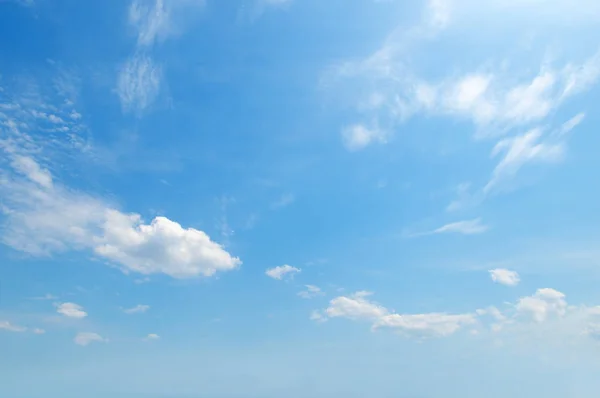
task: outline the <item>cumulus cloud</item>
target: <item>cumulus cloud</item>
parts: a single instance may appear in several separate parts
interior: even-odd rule
[[[301,272],[301,269],[286,264],[286,265],[274,267],[266,270],[265,274],[271,278],[278,280],[281,280],[287,278],[292,278],[296,274]]]
[[[516,305],[517,312],[522,315],[529,317],[536,322],[543,322],[548,318],[554,316],[563,317],[567,310],[567,303],[565,299],[565,294],[550,288],[545,288],[541,289],[538,289],[534,295],[521,298]]]
[[[147,312],[150,308],[150,306],[148,305],[135,305],[137,306],[131,308],[125,309],[123,309],[123,312],[127,314],[134,314],[143,313]]]
[[[344,318],[357,321],[365,321],[371,323],[373,329],[389,328],[410,337],[420,338],[445,336],[457,332],[461,327],[475,323],[475,314],[462,314],[454,315],[442,313],[414,314],[398,314],[368,299],[371,293],[367,292],[358,292],[350,296],[340,296],[331,300],[328,307],[323,312],[315,312],[311,318],[316,321],[322,321],[328,318]]]
[[[367,297],[373,293],[362,291],[356,293],[349,297],[342,296],[332,299],[329,306],[325,311],[328,317],[334,318],[337,317],[341,317],[356,320],[376,320],[388,314],[388,310],[381,306],[368,300]]]
[[[205,232],[192,228],[184,228],[180,224],[165,217],[157,217],[147,224],[139,214],[123,212],[101,198],[72,189],[56,180],[49,170],[41,166],[37,158],[44,149],[45,141],[40,143],[24,131],[22,120],[18,119],[11,124],[9,129],[3,128],[4,137],[0,142],[0,148],[8,161],[0,172],[0,192],[3,198],[2,212],[4,216],[1,241],[15,249],[34,255],[45,255],[70,250],[90,250],[96,255],[120,267],[124,272],[134,272],[147,275],[161,273],[178,278],[213,275],[217,272],[236,269],[241,263],[239,259],[230,255],[221,245],[211,240]]]
[[[574,339],[583,337],[598,338],[600,321],[600,306],[592,307],[581,305],[568,305],[565,294],[554,289],[544,288],[536,291],[533,295],[522,297],[514,303],[506,303],[502,310],[493,306],[465,313],[455,314],[440,312],[417,314],[402,314],[391,310],[369,299],[370,292],[359,292],[352,295],[337,297],[331,300],[327,308],[313,311],[310,316],[311,320],[321,323],[333,318],[342,318],[355,321],[361,321],[370,324],[372,330],[389,329],[398,332],[407,337],[420,339],[449,336],[463,329],[470,329],[471,334],[480,336],[486,333],[491,337],[540,336],[555,333],[567,339]]]
[[[77,304],[68,302],[66,303],[62,303],[57,305],[57,311],[58,313],[70,318],[82,319],[88,316],[87,312],[84,311],[83,307]]]
[[[491,278],[494,282],[508,286],[516,286],[520,282],[520,278],[519,274],[515,271],[504,269],[494,269],[489,271]]]
[[[87,346],[90,344],[97,342],[107,342],[107,340],[98,334],[97,333],[89,332],[81,332],[76,335],[74,339],[74,343],[81,346]]]

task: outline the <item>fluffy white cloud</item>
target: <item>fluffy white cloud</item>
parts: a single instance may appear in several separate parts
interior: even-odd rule
[[[95,252],[100,255],[122,265],[128,270],[144,274],[163,273],[178,278],[192,277],[197,275],[212,276],[217,272],[231,270],[237,268],[241,262],[233,257],[218,244],[212,241],[208,235],[202,231],[191,228],[185,229],[179,224],[164,217],[157,217],[149,224],[144,224],[139,215],[133,214],[128,215],[114,210],[109,210],[106,214],[104,229],[103,242],[95,246]]]
[[[107,340],[98,334],[97,333],[89,332],[81,332],[76,335],[74,339],[74,343],[81,346],[86,346],[92,343],[97,342],[107,342]]]
[[[23,332],[27,331],[27,328],[21,326],[15,325],[7,321],[0,321],[0,330],[3,330],[11,332]]]
[[[310,318],[321,323],[328,318],[343,318],[370,322],[373,329],[384,328],[389,328],[409,337],[421,338],[446,336],[454,333],[464,326],[474,324],[476,320],[476,314],[462,314],[454,315],[442,313],[412,314],[398,314],[368,299],[371,293],[367,292],[358,292],[350,296],[341,296],[331,300],[328,307],[323,311],[314,311]]]
[[[418,339],[449,336],[463,329],[469,329],[472,334],[480,336],[490,333],[491,338],[539,338],[552,332],[560,339],[575,339],[583,337],[600,338],[600,306],[594,307],[568,305],[564,294],[552,288],[538,289],[534,295],[520,298],[516,303],[505,303],[502,310],[493,306],[461,314],[435,313],[413,314],[400,314],[368,299],[370,293],[359,292],[349,296],[342,296],[332,299],[326,309],[313,311],[310,317],[313,321],[322,323],[332,318],[342,318],[370,323],[373,330],[385,328],[393,330],[405,336]]]
[[[83,307],[77,304],[68,302],[66,303],[62,303],[57,305],[57,312],[67,317],[81,319],[87,317],[88,313],[84,311]]]
[[[140,53],[136,53],[126,61],[120,70],[117,83],[117,90],[121,103],[122,107],[125,112],[132,111],[140,112],[147,108],[153,102],[160,92],[161,78],[162,73],[160,67],[156,65],[150,57]]]
[[[560,317],[564,316],[567,310],[567,303],[565,299],[565,294],[550,288],[543,288],[537,290],[533,296],[525,297],[521,298],[516,305],[516,309],[519,314],[529,317],[536,322],[543,322],[549,317],[556,316]]]
[[[49,171],[41,167],[33,156],[34,152],[16,144],[18,139],[31,141],[31,137],[15,128],[9,145],[0,146],[11,161],[6,169],[0,171],[0,192],[3,198],[4,227],[2,241],[15,249],[35,255],[47,255],[58,251],[91,249],[96,255],[120,266],[124,271],[145,274],[163,273],[177,278],[193,277],[198,275],[211,276],[217,272],[235,269],[241,264],[240,260],[230,255],[222,246],[214,242],[205,232],[191,228],[184,228],[179,224],[164,217],[157,217],[149,224],[144,223],[140,215],[123,213],[101,199],[71,189],[55,181]]]
[[[520,278],[519,274],[515,271],[504,269],[494,269],[489,271],[491,277],[494,282],[509,286],[516,286],[520,282]]]
[[[360,291],[349,297],[342,296],[332,299],[329,306],[325,311],[326,315],[331,318],[340,317],[356,320],[377,320],[388,314],[388,310],[381,306],[368,300],[367,297],[372,294],[369,292]]]
[[[131,308],[125,309],[123,311],[124,313],[129,314],[145,313],[146,312],[150,309],[150,306],[148,305],[135,305],[137,306]]]
[[[298,296],[305,299],[309,299],[320,296],[324,295],[324,294],[321,289],[317,286],[311,285],[305,285],[305,290],[298,293]]]
[[[286,265],[274,267],[266,270],[265,274],[271,278],[279,280],[286,278],[290,278],[294,275],[301,272],[301,269],[286,264]]]

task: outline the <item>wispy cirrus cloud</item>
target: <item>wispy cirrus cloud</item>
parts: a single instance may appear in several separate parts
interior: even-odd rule
[[[408,237],[416,237],[439,234],[451,234],[474,235],[485,233],[489,229],[488,225],[484,224],[481,218],[477,218],[475,219],[459,221],[446,224],[436,229],[424,232],[410,233],[404,235]]]
[[[117,85],[117,90],[123,111],[128,112],[130,111],[141,112],[152,104],[160,92],[161,80],[162,73],[160,67],[156,65],[152,59],[143,53],[137,53],[128,59],[122,67],[119,73]]]
[[[505,30],[530,30],[532,22],[543,37],[555,28],[565,32],[573,30],[566,24],[561,24],[558,15],[564,15],[588,27],[599,18],[600,9],[590,1],[585,3],[591,13],[571,10],[564,1],[541,1],[525,5],[517,1],[480,3],[469,0],[432,0],[424,2],[422,19],[411,27],[401,26],[391,32],[379,47],[366,56],[335,63],[325,70],[322,81],[325,91],[343,95],[349,101],[337,101],[356,110],[355,119],[341,128],[341,142],[350,151],[362,150],[373,144],[384,144],[409,119],[420,116],[455,119],[469,123],[473,129],[473,137],[477,140],[496,141],[492,156],[505,155],[496,164],[487,183],[475,189],[468,199],[455,200],[448,208],[452,210],[481,203],[487,196],[504,190],[526,165],[560,162],[566,150],[569,136],[554,133],[561,128],[552,116],[570,100],[596,86],[600,77],[600,53],[597,47],[589,49],[588,56],[535,58],[531,55],[520,58],[514,54],[514,45],[506,40],[507,48],[513,49],[505,59],[491,61],[485,48],[472,49],[475,59],[466,64],[460,53],[443,59],[449,66],[440,73],[426,75],[420,72],[414,60],[440,41],[446,43],[471,32],[486,30],[482,40],[495,40],[503,36],[509,40],[514,37]],[[580,113],[562,126],[572,131],[582,119],[584,113]],[[482,54],[480,63],[476,58],[478,52]],[[532,21],[533,14],[539,16],[539,20]],[[501,20],[514,22],[501,25]]]
[[[159,95],[163,76],[161,67],[150,56],[153,46],[180,31],[173,19],[184,10],[188,11],[204,5],[204,0],[157,0],[149,1],[135,0],[131,2],[128,11],[128,23],[136,32],[137,39],[135,51],[121,66],[118,73],[116,90],[124,113],[133,112],[139,115],[151,105]]]

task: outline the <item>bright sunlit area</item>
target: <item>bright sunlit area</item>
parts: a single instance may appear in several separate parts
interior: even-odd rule
[[[600,0],[0,0],[0,397],[19,398],[598,398],[600,377]]]

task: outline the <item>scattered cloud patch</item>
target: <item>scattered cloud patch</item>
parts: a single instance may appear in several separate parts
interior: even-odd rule
[[[5,331],[19,333],[26,332],[28,328],[17,325],[15,325],[7,321],[0,321],[0,330],[4,330]]]
[[[343,129],[341,134],[344,145],[348,151],[358,151],[363,149],[372,143],[375,142],[385,143],[385,133],[376,128],[369,128],[362,124],[354,124],[356,125],[349,126]]]
[[[291,266],[286,264],[286,265],[279,266],[272,268],[266,270],[265,274],[269,277],[278,280],[282,280],[288,278],[293,278],[294,275],[301,272],[301,269]]]
[[[35,334],[42,335],[40,334],[44,334],[47,332],[43,329],[39,328],[34,328],[32,332]]]
[[[156,341],[160,339],[160,336],[156,334],[150,333],[152,334],[148,334],[143,340],[148,342],[151,341]]]
[[[567,310],[567,303],[565,299],[565,294],[550,288],[545,288],[541,289],[538,289],[534,295],[521,298],[516,305],[516,309],[519,314],[530,318],[534,321],[540,323],[553,316],[559,317],[564,316]]]
[[[368,299],[371,293],[367,292],[358,292],[350,296],[341,296],[331,300],[328,307],[323,311],[314,313],[314,321],[322,321],[328,318],[344,318],[356,321],[365,321],[371,323],[373,329],[389,328],[409,337],[421,338],[446,336],[454,333],[464,326],[476,323],[475,314],[462,314],[454,315],[442,313],[416,314],[398,314]]]
[[[491,278],[494,282],[508,286],[515,286],[519,284],[520,278],[519,274],[515,271],[504,269],[494,269],[489,271]]]
[[[88,316],[87,312],[84,311],[83,307],[77,304],[68,302],[66,303],[62,303],[57,305],[57,311],[58,313],[70,318],[82,319]]]
[[[324,295],[323,291],[318,287],[313,285],[305,285],[306,289],[298,293],[298,296],[305,299],[309,299],[317,297],[322,296]]]
[[[81,332],[76,335],[74,339],[74,343],[81,346],[87,346],[93,343],[100,342],[107,342],[107,340],[98,334],[97,333],[89,332]]]
[[[122,108],[124,112],[141,112],[151,105],[160,92],[161,80],[162,73],[160,67],[156,65],[150,57],[142,54],[135,54],[124,63],[120,70],[117,85],[117,90],[121,103]]]
[[[123,309],[123,312],[126,314],[136,314],[143,313],[147,312],[150,308],[150,306],[148,305],[135,305],[137,306],[131,308]]]
[[[161,273],[177,278],[213,275],[217,272],[236,269],[241,263],[239,259],[230,255],[221,245],[215,242],[204,232],[193,228],[183,228],[180,224],[165,217],[157,217],[146,224],[139,214],[120,212],[115,206],[101,198],[72,189],[58,181],[47,168],[40,166],[40,159],[47,159],[46,152],[51,150],[65,152],[81,150],[80,140],[63,138],[63,142],[43,134],[39,136],[33,134],[37,126],[18,112],[13,115],[13,121],[0,142],[0,149],[3,153],[6,167],[0,169],[0,193],[3,199],[2,212],[3,216],[2,242],[13,248],[38,257],[71,250],[90,250],[97,256],[119,266],[124,272],[134,272],[146,275]]]

